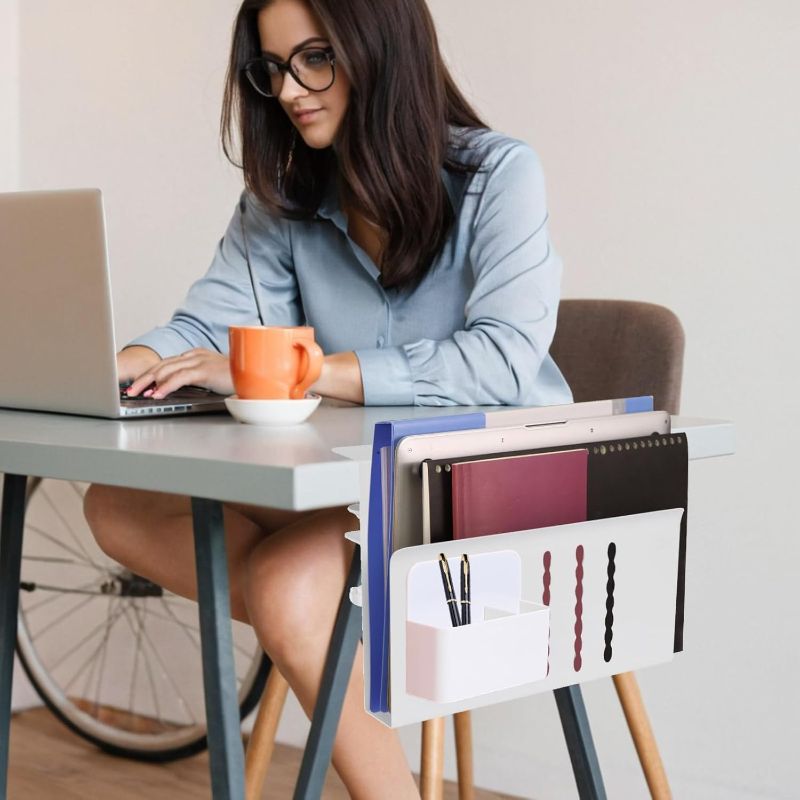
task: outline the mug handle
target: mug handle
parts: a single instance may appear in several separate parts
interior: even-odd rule
[[[318,378],[321,372],[324,355],[322,350],[316,342],[301,339],[293,341],[294,346],[304,350],[306,357],[306,369],[299,383],[290,390],[290,399],[303,399],[307,390]]]

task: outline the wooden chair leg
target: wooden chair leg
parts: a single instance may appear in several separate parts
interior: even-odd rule
[[[245,756],[245,786],[246,800],[260,800],[269,765],[273,752],[277,727],[289,688],[286,680],[276,667],[272,664],[268,677]]]
[[[457,768],[458,774],[458,794],[459,800],[474,800],[474,781],[471,715],[469,711],[453,714],[455,738]]]
[[[669,800],[672,796],[668,781],[648,717],[643,702],[636,678],[633,671],[612,676],[613,681],[638,755],[651,796],[655,800]]]
[[[443,778],[444,756],[445,722],[443,717],[422,722],[421,764],[420,775],[420,791],[422,800],[443,800]]]

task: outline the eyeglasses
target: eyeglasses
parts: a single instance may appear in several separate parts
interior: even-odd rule
[[[277,97],[282,90],[285,73],[289,72],[294,80],[308,91],[321,92],[331,87],[335,79],[335,57],[332,47],[303,49],[293,53],[288,62],[281,62],[267,56],[262,56],[247,63],[242,70],[250,83],[257,92],[266,97]]]

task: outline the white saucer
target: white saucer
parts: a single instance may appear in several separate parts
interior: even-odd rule
[[[264,426],[286,426],[299,424],[307,420],[317,407],[322,399],[319,395],[307,394],[305,398],[300,400],[286,399],[274,399],[252,400],[240,399],[235,395],[225,398],[226,407],[233,417],[242,423]]]

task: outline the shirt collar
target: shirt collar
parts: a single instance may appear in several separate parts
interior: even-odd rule
[[[340,206],[338,186],[338,171],[333,168],[330,172],[322,200],[316,212],[318,217],[335,221],[335,217],[339,215],[343,216]]]

